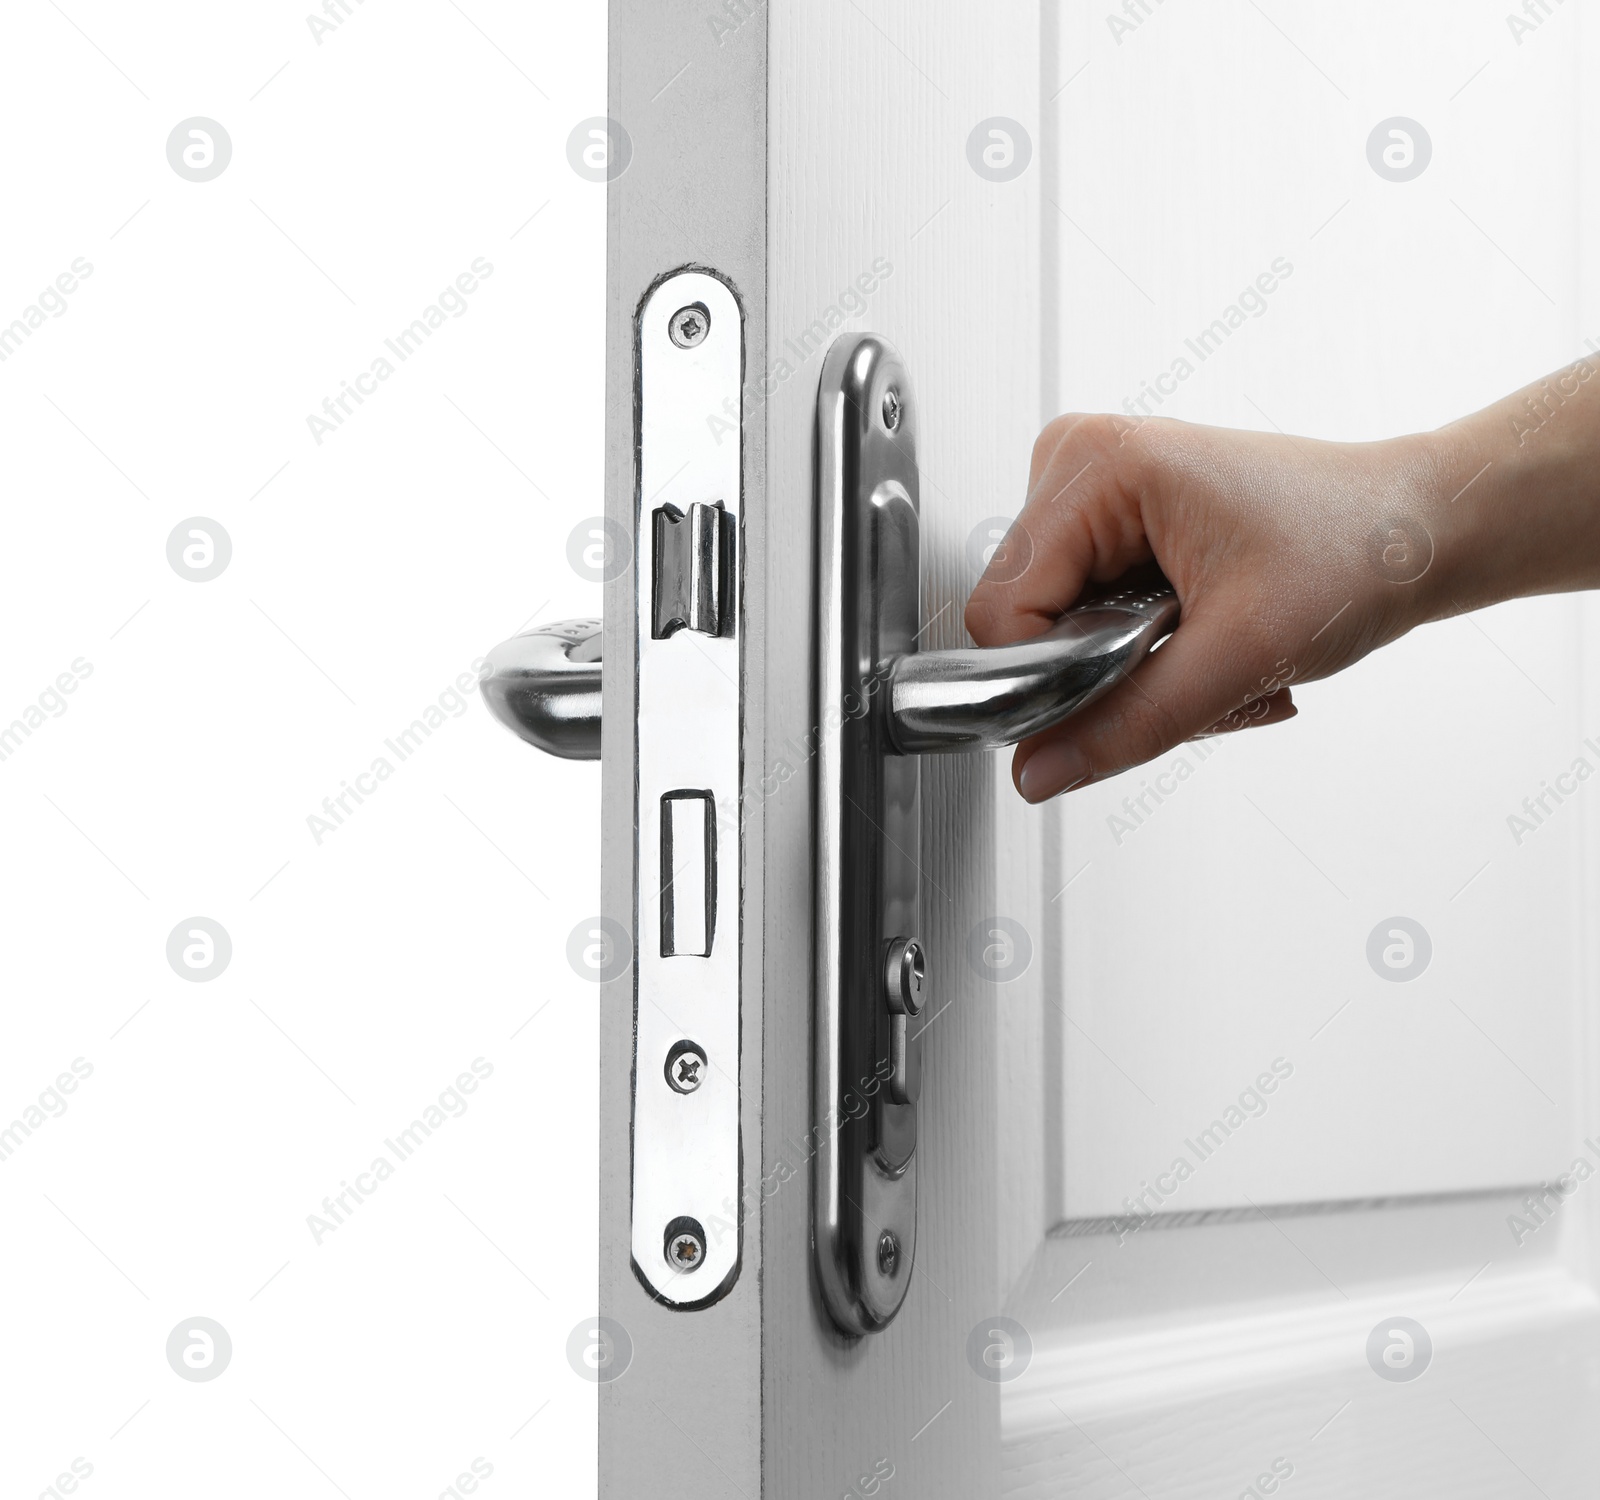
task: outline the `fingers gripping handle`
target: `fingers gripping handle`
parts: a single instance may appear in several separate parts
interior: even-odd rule
[[[1070,716],[1102,696],[1134,670],[1156,644],[1176,627],[1180,606],[1169,585],[1143,590],[1125,590],[1071,610],[1041,635],[1009,646],[909,653],[895,660],[890,675],[889,733],[896,749],[905,754],[987,750],[1013,744]]]

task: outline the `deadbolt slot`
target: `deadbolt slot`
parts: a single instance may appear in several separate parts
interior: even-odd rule
[[[661,956],[710,956],[714,933],[716,880],[716,837],[713,796],[709,791],[677,790],[661,796]]]

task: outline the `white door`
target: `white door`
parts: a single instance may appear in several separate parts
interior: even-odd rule
[[[1546,791],[1592,750],[1594,624],[1583,600],[1549,598],[1429,628],[1304,696],[1304,716],[1278,733],[1197,746],[1067,802],[1051,832],[1052,941],[1045,976],[1048,1233],[1006,1304],[1033,1331],[1039,1368],[1005,1388],[1007,1486],[1024,1495],[1134,1482],[1153,1494],[1268,1492],[1426,1494],[1586,1493],[1596,1463],[1593,1208],[1581,1188],[1595,1167],[1593,807]],[[1157,384],[1172,393],[1144,408],[1195,420],[1356,440],[1436,426],[1586,351],[1596,283],[1578,250],[1595,199],[1578,166],[1595,139],[1578,84],[1582,6],[1535,30],[1489,7],[1241,5],[1219,10],[1156,9],[1131,31],[1082,13],[1049,38],[1044,272],[1051,306],[1045,408],[1115,410]],[[1562,122],[1562,144],[1531,162],[1514,145],[1532,111]],[[1218,316],[1239,324],[1203,360],[1189,351]],[[1535,832],[1523,799],[1546,795]]]
[[[1598,722],[1584,667],[1597,641],[1580,601],[1557,598],[1434,626],[1302,697],[1294,724],[1192,749],[1038,811],[1020,805],[998,758],[931,757],[923,768],[922,897],[935,1015],[926,1033],[917,1242],[910,1296],[886,1330],[848,1339],[829,1322],[814,1274],[806,1132],[812,1128],[812,797],[804,776],[746,810],[742,850],[743,1265],[726,1297],[692,1313],[653,1302],[628,1264],[632,983],[613,989],[602,1042],[602,1310],[629,1331],[633,1366],[602,1389],[602,1490],[706,1495],[1581,1495],[1596,1461],[1596,1307],[1588,1169],[1595,1168],[1593,808],[1579,795],[1522,838],[1506,820],[1581,755]],[[901,350],[917,394],[926,646],[961,645],[960,610],[986,549],[1020,505],[1034,433],[1060,410],[1133,410],[1342,439],[1435,426],[1573,358],[1600,329],[1582,247],[1595,200],[1581,168],[1596,138],[1578,67],[1592,13],[1578,0],[1515,27],[1491,6],[1129,3],[1123,7],[841,3],[612,7],[612,110],[634,136],[635,163],[611,188],[610,516],[634,524],[633,310],[657,276],[694,263],[726,275],[744,304],[744,760],[768,766],[812,724],[816,384],[828,339],[870,329]],[[608,595],[605,879],[613,916],[633,902],[632,582]]]

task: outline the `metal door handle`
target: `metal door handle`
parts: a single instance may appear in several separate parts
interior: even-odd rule
[[[942,1008],[923,919],[920,791],[923,754],[997,749],[1054,725],[1111,690],[1176,624],[1180,606],[1168,585],[1118,591],[1071,609],[1038,637],[999,648],[922,651],[918,412],[902,358],[875,334],[844,334],[824,359],[817,404],[815,714],[806,737],[815,793],[812,1235],[822,1302],[838,1327],[856,1336],[886,1327],[906,1298],[916,1251],[922,1033]],[[657,282],[637,312],[637,500],[633,523],[634,765],[632,1265],[652,1297],[684,1312],[711,1305],[735,1283],[742,1259],[742,1189],[741,994],[743,743],[742,489],[743,312],[731,288],[704,270],[684,269]],[[600,622],[579,620],[536,627],[493,648],[480,683],[488,707],[517,736],[559,758],[600,758],[602,678]]]
[[[1040,636],[1002,647],[913,652],[896,657],[891,670],[889,733],[894,748],[902,754],[986,750],[1008,746],[1059,722],[1093,702],[1135,668],[1176,623],[1180,606],[1169,585],[1142,591],[1123,590],[1069,611]]]
[[[601,756],[601,621],[578,619],[542,626],[500,642],[489,654],[480,679],[480,691],[495,716],[521,738],[552,755],[565,759],[594,760]]]
[[[892,749],[902,754],[990,750],[1013,744],[1080,711],[1130,672],[1175,625],[1179,605],[1169,586],[1144,590],[1122,590],[1069,611],[1042,635],[1005,647],[903,652],[884,663],[890,685],[888,731]],[[574,620],[543,626],[501,642],[490,652],[481,683],[482,694],[497,718],[521,738],[552,755],[569,759],[599,759],[601,742],[600,621]]]

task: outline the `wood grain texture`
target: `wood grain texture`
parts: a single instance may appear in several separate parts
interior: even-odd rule
[[[1017,510],[1037,415],[1037,171],[1005,184],[985,181],[968,167],[966,140],[978,121],[1003,114],[1037,134],[1037,7],[1026,3],[973,6],[831,1],[771,7],[771,258],[769,346],[775,358],[817,321],[885,334],[907,359],[919,413],[926,642],[936,647],[964,642],[959,614],[974,577],[966,553],[975,523]],[[996,817],[990,767],[978,759],[930,757],[923,782],[926,938],[936,1019],[928,1034],[922,1106],[920,1231],[912,1289],[888,1331],[850,1343],[828,1327],[812,1290],[809,1185],[803,1172],[764,1204],[763,1251],[765,1494],[786,1499],[850,1494],[881,1459],[895,1468],[882,1494],[923,1497],[992,1494],[1000,1478],[997,1389],[973,1374],[964,1354],[969,1329],[1000,1306],[1002,1187],[998,1171],[1000,989],[978,981],[965,956],[971,929],[997,911],[1003,825]],[[768,401],[767,743],[773,755],[803,741],[810,719],[812,448],[818,356],[802,359]],[[810,809],[803,776],[766,803],[767,1077],[764,1151],[770,1164],[792,1150],[809,1127]],[[843,299],[864,273],[878,283],[859,309]]]

